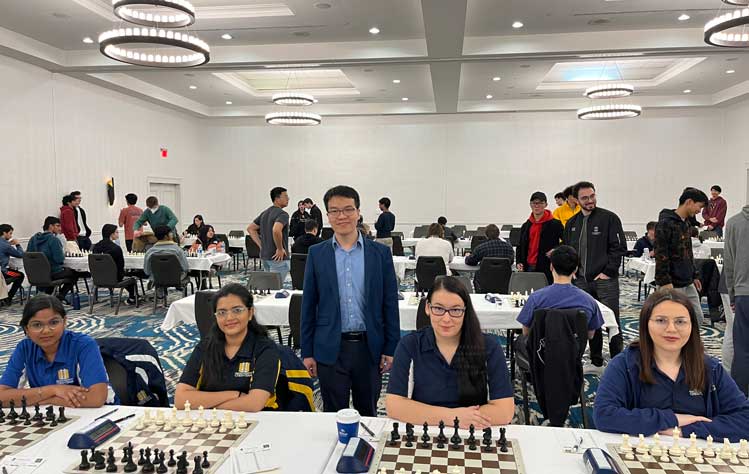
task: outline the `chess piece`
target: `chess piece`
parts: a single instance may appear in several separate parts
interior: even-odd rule
[[[740,439],[739,446],[737,453],[738,458],[745,459],[749,458],[749,442],[745,439]]]
[[[429,443],[431,440],[431,438],[428,432],[428,423],[424,421],[423,426],[423,433],[421,437],[422,442],[422,446],[423,448],[427,448],[429,447]]]
[[[94,469],[97,470],[104,470],[106,467],[104,454],[100,451],[94,451],[94,455],[93,453],[91,460],[95,462]]]
[[[217,412],[216,408],[213,408],[212,412],[212,416],[211,420],[210,425],[213,428],[218,428],[220,425],[220,423],[217,416]]]
[[[57,419],[53,417],[53,419],[50,424],[49,426],[52,427],[54,427],[58,425]]]
[[[27,420],[31,417],[30,416],[27,410],[27,400],[25,396],[21,396],[21,402],[22,410],[19,416],[19,418],[26,420]]]
[[[636,458],[631,450],[627,452],[626,451],[625,458],[627,460],[633,460]]]
[[[182,451],[184,452],[178,457],[176,474],[187,474],[187,468],[188,464],[186,456],[186,452]]]
[[[684,450],[683,450],[679,444],[680,434],[680,428],[676,427],[673,430],[673,443],[671,447],[668,452],[673,457],[678,457],[682,456]]]
[[[195,425],[196,427],[201,429],[206,427],[207,426],[207,422],[204,416],[204,408],[201,404],[198,409],[198,417],[197,422]]]
[[[438,425],[439,429],[439,432],[437,438],[437,448],[439,449],[443,449],[446,441],[447,441],[447,439],[444,433],[444,430],[445,426],[444,421],[441,420]]]
[[[664,451],[664,454],[660,457],[659,461],[662,463],[668,463],[670,460],[666,453]]]
[[[170,467],[174,467],[177,463],[174,457],[174,451],[175,450],[171,449],[169,451],[169,459],[167,463],[167,466]]]
[[[414,435],[414,425],[410,423],[406,423],[406,433],[405,438],[404,438],[406,442],[405,445],[407,447],[413,447]]]
[[[245,429],[249,426],[245,418],[245,412],[241,411],[243,412],[239,412],[239,414],[237,422],[235,423],[237,428],[241,429]]]
[[[731,457],[729,461],[730,464],[738,465],[740,462],[735,452],[734,452]]]
[[[164,423],[162,427],[162,430],[166,432],[172,431],[173,427],[170,419],[165,419]]]
[[[492,442],[492,432],[491,427],[488,427],[483,430],[482,442],[483,446],[482,451],[485,452],[491,452]]]
[[[35,413],[32,418],[33,421],[40,421],[43,419],[42,415],[40,411],[40,407],[38,403],[35,403],[34,406]],[[1,404],[0,402],[0,415],[2,415]]]
[[[151,460],[151,450],[148,446],[145,450],[145,462],[142,467],[141,470],[142,473],[146,474],[155,472],[155,467],[153,464]]]
[[[144,449],[140,447],[139,452],[140,456],[138,461],[137,464],[138,466],[142,466],[145,464]]]
[[[508,452],[508,447],[507,449],[508,442],[506,436],[506,428],[504,427],[500,427],[500,438],[498,443],[500,447],[500,452],[504,453]]]
[[[707,445],[706,443],[706,447],[703,451],[703,456],[707,458],[710,458],[715,457],[716,454],[714,448],[713,443],[714,441],[712,436],[708,435],[706,439]]]
[[[159,456],[159,465],[155,471],[159,474],[164,474],[168,472],[168,468],[165,463],[165,453],[162,451]]]
[[[458,432],[459,428],[459,419],[456,417],[453,422],[454,432],[450,440],[451,444],[454,449],[458,449],[462,441],[460,437]]]
[[[203,460],[201,464],[201,467],[205,469],[209,468],[211,465],[209,461],[208,460],[208,451],[203,451]]]
[[[469,437],[467,440],[468,445],[470,450],[475,450],[476,448],[475,428],[473,424],[469,424]]]
[[[111,447],[109,447],[108,452],[106,463],[106,472],[117,472],[117,466],[116,461],[114,455],[114,449]]]
[[[705,463],[705,461],[701,454],[698,454],[697,457],[694,458],[694,463],[697,464],[701,464]]]
[[[192,472],[192,474],[203,474],[203,470],[201,466],[201,455],[200,457],[199,455],[194,457],[194,468]]]
[[[639,454],[644,454],[642,455],[648,454],[649,451],[643,434],[639,434],[639,442],[637,447],[636,448],[636,452]]]
[[[224,413],[224,418],[222,422],[222,426],[224,426],[227,430],[231,430],[234,429],[234,424],[232,412],[226,411]]]
[[[65,407],[61,405],[58,409],[59,416],[58,414],[57,422],[62,424],[63,423],[67,422],[69,420],[65,415]]]
[[[80,455],[81,453],[81,462],[77,468],[79,470],[86,471],[90,469],[91,465],[88,459],[88,451],[86,450],[81,450]]]
[[[139,417],[136,423],[135,428],[136,430],[141,431],[145,429],[144,417]]]
[[[620,454],[621,453],[625,453],[629,451],[632,449],[629,441],[631,437],[627,434],[622,434],[622,442],[619,447]]]
[[[390,435],[390,444],[391,446],[395,446],[400,439],[401,438],[398,429],[399,431],[399,423],[397,422],[393,422],[393,428]]]
[[[189,401],[186,401],[184,405],[185,408],[184,413],[184,417],[181,424],[183,428],[189,428],[193,425],[193,421],[190,410],[190,405]]]
[[[700,450],[697,446],[696,441],[697,438],[694,432],[690,434],[690,442],[689,446],[686,451],[686,456],[689,458],[695,458],[700,454]]]
[[[660,457],[663,453],[663,448],[662,450],[660,439],[660,435],[657,433],[653,435],[654,443],[654,444],[650,451],[651,455],[655,458],[656,458]]]
[[[727,460],[731,458],[733,454],[733,449],[728,438],[724,438],[724,443],[719,455],[720,459]]]
[[[156,412],[156,418],[154,422],[155,426],[162,426],[165,424],[165,420],[164,411],[160,410]]]
[[[18,413],[15,410],[15,401],[10,399],[9,403],[10,409],[8,414],[9,424],[13,425],[17,424]]]

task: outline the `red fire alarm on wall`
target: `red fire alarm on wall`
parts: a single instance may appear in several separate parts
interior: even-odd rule
[[[161,147],[160,150],[162,159],[167,159],[168,157],[168,149],[165,147]]]

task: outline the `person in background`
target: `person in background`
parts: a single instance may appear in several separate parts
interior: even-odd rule
[[[294,239],[294,242],[291,249],[293,253],[307,254],[310,247],[324,241],[319,237],[317,235],[318,231],[317,226],[317,222],[313,219],[309,219],[304,223],[305,229],[305,234]]]
[[[500,237],[500,229],[494,224],[490,224],[485,228],[485,233],[487,240],[478,245],[470,254],[465,257],[465,262],[467,265],[478,266],[483,258],[488,257],[497,257],[509,259],[511,264],[515,261],[515,253],[511,244]],[[480,292],[480,283],[478,280],[478,272],[475,272],[474,281],[474,285],[476,292]]]
[[[108,403],[120,403],[109,384],[107,372],[96,340],[85,334],[66,330],[66,312],[60,301],[48,295],[40,294],[29,299],[24,308],[20,323],[25,338],[20,341],[13,352],[0,380],[0,401],[7,404],[12,400],[19,407],[24,397],[28,405],[57,405],[74,408],[96,408]]]
[[[693,259],[707,259],[711,258],[711,248],[708,246],[703,244],[701,239],[699,237],[699,231],[697,227],[690,227],[690,232],[693,255]]]
[[[201,231],[205,226],[205,222],[202,215],[195,215],[192,222],[184,232],[185,235],[193,235],[197,236],[200,235]]]
[[[310,215],[307,211],[306,203],[303,200],[298,202],[298,209],[292,214],[289,226],[289,236],[295,239],[305,234],[305,222],[312,217]]]
[[[66,242],[75,242],[77,247],[77,238],[79,234],[79,228],[71,202],[70,194],[62,197],[62,204],[60,208],[60,218],[61,232],[65,237]],[[64,245],[64,250],[67,248]]]
[[[522,226],[520,232],[520,238],[517,249],[517,271],[534,272],[540,272],[545,274],[548,282],[553,282],[553,277],[549,257],[551,253],[560,243],[564,229],[560,221],[553,218],[552,214],[547,208],[547,198],[543,192],[537,191],[532,194],[530,198],[531,213],[528,219]]]
[[[202,247],[203,251],[209,251],[213,249],[220,250],[222,241],[216,238],[215,230],[212,225],[203,225],[200,230],[198,237],[191,249],[191,251],[196,252],[198,247]]]
[[[73,191],[70,195],[70,204],[73,209],[75,217],[75,220],[79,230],[76,240],[80,249],[80,250],[87,251],[91,249],[92,243],[90,239],[92,232],[88,226],[86,213],[80,205],[82,201],[82,196],[80,191]]]
[[[554,210],[553,217],[561,222],[563,227],[566,227],[567,222],[574,216],[579,213],[581,209],[574,193],[574,186],[567,186],[562,193],[565,198],[565,204],[562,205]]]
[[[467,290],[455,277],[438,277],[427,297],[425,309],[431,323],[417,332],[412,332],[401,339],[397,347],[387,389],[386,406],[388,417],[418,426],[425,422],[435,426],[441,421],[458,419],[462,429],[472,426],[478,430],[511,422],[514,412],[513,390],[501,344],[496,336],[483,333]]]
[[[391,201],[388,197],[384,197],[379,200],[379,208],[381,212],[375,224],[376,234],[376,239],[382,239],[391,238],[391,232],[394,231],[396,218],[394,214],[390,211]]]
[[[554,197],[557,208],[560,207],[565,204],[566,201],[563,193],[561,192],[557,192]]]
[[[161,225],[154,228],[154,235],[158,240],[146,253],[144,257],[144,273],[150,277],[152,276],[151,267],[151,260],[153,256],[166,254],[175,255],[179,261],[182,272],[180,280],[185,281],[188,279],[189,265],[185,254],[179,246],[174,242],[173,229],[165,225]]]
[[[272,201],[272,205],[260,214],[247,228],[247,232],[260,249],[260,255],[265,271],[279,273],[283,283],[290,269],[288,252],[289,214],[282,209],[288,206],[289,198],[286,188],[280,187],[274,187],[270,192],[270,197]]]
[[[71,278],[76,279],[76,272],[68,268],[63,267],[65,256],[63,246],[57,236],[61,233],[61,228],[60,219],[53,216],[48,216],[45,220],[43,226],[43,232],[39,232],[32,236],[27,245],[27,252],[42,252],[47,258],[51,268],[51,280]],[[75,283],[66,283],[60,287],[58,298],[63,302],[68,292],[73,289]],[[52,294],[53,288],[42,288],[41,290],[48,294]]]
[[[729,308],[733,310],[734,315],[733,332],[733,362],[731,368],[731,374],[742,392],[749,393],[749,244],[749,205],[746,205],[740,212],[729,219],[726,227],[724,255],[725,256],[723,272],[726,278],[726,286],[730,303]]]
[[[648,252],[648,256],[652,258],[655,254],[655,234],[657,222],[651,221],[646,224],[646,234],[638,239],[635,244],[633,251],[633,257],[640,257],[644,254],[646,249]]]
[[[443,227],[444,234],[444,238],[449,241],[450,241],[453,246],[459,238],[455,232],[451,228],[447,226],[447,220],[445,216],[440,216],[436,222]]]
[[[123,227],[125,232],[126,246],[128,252],[132,251],[132,246],[134,238],[134,225],[143,213],[142,209],[136,205],[138,198],[136,194],[130,193],[125,196],[127,207],[121,209],[118,220],[119,227]]]
[[[105,224],[101,230],[102,240],[95,244],[92,250],[93,254],[107,254],[111,256],[117,268],[117,280],[121,281],[125,278],[124,257],[121,247],[118,242],[119,234],[117,226],[113,224]],[[129,296],[125,303],[129,305],[134,305],[136,301],[135,296],[136,288],[134,284],[126,288]]]
[[[691,227],[687,220],[699,213],[709,200],[703,191],[689,187],[682,192],[676,209],[664,209],[660,212],[656,232],[655,262],[656,260],[655,282],[658,287],[675,288],[687,295],[694,305],[698,323],[702,324],[704,317],[700,302],[701,283],[695,267],[691,239]]]
[[[0,270],[6,283],[11,286],[6,299],[0,301],[0,306],[3,304],[11,305],[13,297],[21,287],[25,278],[23,273],[9,268],[9,261],[10,257],[23,258],[23,251],[21,246],[16,239],[12,239],[14,230],[12,226],[8,224],[0,224]]]
[[[312,200],[312,199],[308,197],[304,200],[305,206],[306,206],[311,217],[313,219],[317,222],[317,226],[318,230],[317,236],[320,237],[322,232],[323,224],[323,219],[321,211]]]
[[[429,226],[427,234],[427,238],[418,241],[415,248],[415,255],[417,259],[423,256],[437,256],[443,259],[445,266],[447,275],[452,275],[449,265],[452,261],[454,257],[454,253],[452,244],[444,238],[444,228],[438,223],[434,223]]]
[[[726,438],[735,443],[749,434],[749,401],[726,372],[718,360],[706,354],[700,336],[700,325],[692,303],[683,293],[672,289],[660,289],[652,294],[644,303],[639,319],[639,338],[610,362],[599,384],[594,411],[595,427],[605,432],[652,435],[658,433],[671,437],[673,428],[679,426],[682,437],[689,438],[693,432],[700,438],[711,436],[718,440]]]
[[[177,236],[177,228],[178,218],[168,206],[159,204],[158,198],[154,196],[149,196],[146,201],[147,208],[133,226],[134,231],[138,231],[147,222],[154,231],[157,226],[165,226],[169,228],[173,238]]]
[[[723,189],[718,185],[713,185],[710,189],[711,197],[702,212],[702,216],[704,220],[704,224],[709,231],[714,231],[719,237],[723,237],[723,229],[725,225],[725,220],[727,212],[727,201],[720,195]]]

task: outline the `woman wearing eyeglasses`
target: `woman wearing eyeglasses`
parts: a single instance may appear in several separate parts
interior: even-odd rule
[[[175,406],[182,409],[188,400],[193,407],[216,408],[239,411],[256,412],[266,409],[278,409],[275,390],[280,370],[280,359],[278,347],[268,336],[266,329],[255,320],[252,295],[244,286],[230,283],[217,292],[213,298],[215,322],[208,334],[198,343],[186,365],[175,392]]]
[[[700,337],[696,314],[689,299],[677,290],[658,290],[646,300],[641,311],[639,321],[639,339],[611,361],[605,371],[596,396],[594,416],[597,429],[609,432],[652,435],[657,432],[671,436],[674,427],[679,426],[683,438],[695,433],[700,439],[711,435],[718,440],[729,438],[734,442],[749,436],[749,402],[722,366],[718,360],[705,354]]]
[[[66,330],[66,312],[59,300],[52,296],[41,294],[30,299],[24,307],[20,325],[26,336],[16,347],[0,380],[0,400],[6,404],[12,400],[19,406],[24,396],[29,406],[33,404],[58,405],[77,408],[81,407],[96,408],[108,402],[116,403],[114,392],[109,390],[108,376],[96,341],[88,335]]]
[[[426,313],[430,316],[431,325],[402,338],[396,350],[389,380],[386,404],[388,417],[417,425],[428,423],[435,426],[442,420],[449,426],[457,416],[462,429],[472,425],[478,430],[491,426],[509,424],[514,414],[513,390],[510,381],[502,348],[496,337],[482,333],[479,322],[466,289],[455,277],[446,276],[437,279],[427,297]]]

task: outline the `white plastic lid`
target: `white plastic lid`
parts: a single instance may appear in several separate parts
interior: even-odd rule
[[[342,409],[337,412],[337,421],[343,423],[354,423],[359,422],[360,418],[361,418],[359,412],[355,409],[348,408],[350,409]]]

